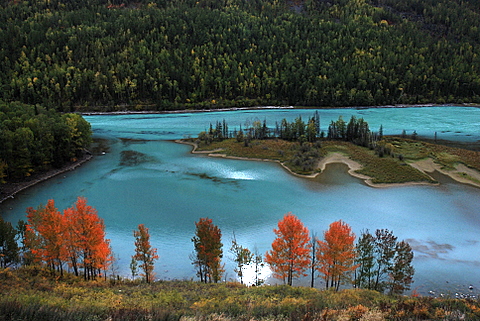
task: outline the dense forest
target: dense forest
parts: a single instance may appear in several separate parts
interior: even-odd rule
[[[289,104],[293,105],[326,106],[480,102],[480,2],[476,0],[302,0],[180,0],[122,1],[90,0],[86,1],[58,0],[24,1],[2,1],[0,13],[0,72],[0,99],[40,105],[61,111],[96,110],[108,111],[129,108],[157,110],[188,108]]]
[[[46,110],[42,107],[23,104],[17,102],[7,103],[0,101],[0,184],[22,179],[36,173],[42,172],[54,168],[59,168],[70,162],[75,161],[86,153],[85,148],[91,144],[91,128],[89,123],[78,114],[70,113],[61,114],[53,110]]]

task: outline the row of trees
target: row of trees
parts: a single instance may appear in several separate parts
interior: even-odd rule
[[[266,139],[277,138],[289,141],[297,141],[301,143],[306,142],[314,142],[319,138],[325,136],[325,133],[320,130],[320,116],[317,110],[313,116],[308,118],[307,122],[303,121],[301,116],[297,117],[294,121],[290,122],[284,118],[281,122],[276,122],[274,128],[268,127],[266,118],[263,122],[257,119],[252,122],[249,121],[245,122],[245,126],[238,129],[229,130],[229,127],[225,120],[216,122],[215,128],[211,123],[208,130],[199,133],[198,138],[199,142],[209,144],[214,141],[221,141],[230,138],[234,138],[239,142],[245,142],[246,145],[252,140],[262,140]]]
[[[293,279],[311,274],[311,286],[313,287],[317,273],[323,278],[326,288],[332,288],[338,290],[341,284],[352,285],[356,287],[388,292],[392,294],[400,294],[409,289],[413,281],[414,269],[412,265],[413,252],[409,244],[404,241],[398,241],[391,231],[383,229],[376,231],[374,237],[367,231],[363,232],[359,240],[355,244],[356,237],[349,225],[341,221],[333,222],[323,234],[323,241],[314,236],[310,237],[310,232],[295,215],[287,212],[274,231],[276,237],[272,244],[272,249],[267,252],[264,257],[238,244],[234,236],[232,243],[231,251],[234,255],[236,266],[235,270],[241,282],[243,281],[243,269],[252,264],[255,270],[257,285],[259,268],[264,262],[269,265],[274,277],[282,280],[289,285],[293,285]],[[219,282],[224,272],[224,265],[220,264],[223,255],[220,229],[207,218],[202,218],[196,225],[196,236],[191,239],[194,243],[196,256],[192,256],[192,262],[197,268],[197,274],[202,282]]]
[[[47,110],[37,105],[33,106],[15,102],[9,103],[0,101],[0,183],[14,179],[21,179],[34,173],[60,167],[67,163],[80,157],[84,154],[91,141],[91,125],[79,115],[70,113],[60,114],[53,110]]]
[[[0,269],[20,264],[25,265],[37,264],[46,266],[54,272],[59,272],[62,277],[66,267],[76,275],[82,274],[86,280],[94,279],[102,274],[106,277],[107,271],[114,263],[114,256],[110,246],[110,240],[106,238],[104,222],[93,207],[88,205],[85,198],[79,197],[74,205],[61,213],[55,206],[54,200],[48,200],[47,205],[40,205],[37,209],[27,208],[27,222],[19,221],[17,227],[13,227],[11,223],[5,221],[0,216]],[[151,282],[154,278],[154,262],[158,259],[157,250],[151,246],[148,228],[141,223],[133,233],[135,240],[135,253],[132,257],[131,266],[133,279],[138,273],[138,267],[143,271],[142,275],[147,283]]]
[[[101,0],[77,1],[19,1],[3,1],[0,12],[0,89],[0,99],[43,105],[64,111],[79,108],[109,110],[115,106],[136,105],[159,109],[214,106],[249,106],[253,104],[282,104],[320,106],[379,105],[402,103],[480,101],[480,42],[477,22],[480,14],[477,0],[457,1],[381,0],[296,1],[295,11],[290,7],[291,1],[250,0],[206,1],[183,0],[177,1],[114,1],[109,5]]]
[[[291,285],[293,278],[306,275],[310,268],[313,287],[315,276],[317,270],[324,280],[326,288],[333,288],[338,290],[341,284],[352,284],[357,287],[383,291],[387,290],[393,294],[400,294],[409,289],[413,281],[414,269],[411,264],[413,259],[413,252],[409,244],[404,241],[398,242],[393,233],[387,230],[377,230],[373,238],[368,231],[363,233],[359,241],[355,245],[355,235],[347,223],[340,221],[333,222],[323,234],[324,240],[319,240],[316,236],[310,237],[308,230],[297,217],[288,212],[274,230],[277,237],[272,244],[272,249],[265,255],[265,260],[270,266],[276,277]]]
[[[235,264],[235,271],[243,284],[244,269],[249,267],[254,269],[255,277],[254,285],[261,285],[263,281],[260,276],[264,263],[268,264],[275,278],[282,279],[287,285],[292,285],[295,278],[311,274],[311,284],[312,288],[318,273],[323,278],[326,288],[338,289],[343,284],[395,294],[399,294],[408,289],[413,281],[414,269],[412,265],[413,253],[409,244],[404,241],[399,242],[392,232],[387,230],[377,230],[374,235],[364,231],[355,245],[356,238],[349,225],[341,221],[333,222],[323,234],[323,240],[318,239],[315,235],[310,236],[310,232],[295,215],[288,212],[273,230],[276,236],[269,251],[263,256],[257,250],[253,251],[239,244],[234,235],[230,248]],[[105,237],[105,226],[94,208],[88,205],[85,198],[80,197],[74,205],[60,213],[55,207],[54,200],[49,200],[45,206],[41,205],[36,209],[27,208],[28,223],[20,221],[16,230],[10,223],[0,218],[0,267],[4,268],[20,263],[25,265],[34,264],[43,264],[63,275],[65,265],[77,275],[83,272],[84,279],[94,279],[102,273],[106,276],[106,271],[113,262],[113,255],[108,241]],[[222,233],[218,226],[214,225],[212,219],[202,217],[196,224],[195,236],[191,239],[194,245],[194,252],[191,256],[192,263],[196,268],[200,281],[205,283],[221,281],[224,274]],[[133,233],[135,240],[135,253],[132,257],[130,268],[134,279],[138,274],[138,267],[143,271],[142,275],[147,283],[155,279],[154,264],[159,257],[156,248],[151,247],[149,229],[141,223]]]

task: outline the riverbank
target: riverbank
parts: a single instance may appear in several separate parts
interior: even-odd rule
[[[35,174],[23,180],[15,182],[0,185],[0,204],[7,200],[15,197],[16,194],[26,189],[63,173],[74,170],[88,161],[92,159],[93,156],[89,153],[84,153],[84,155],[79,159],[66,165],[61,168],[57,169],[52,169],[48,171],[40,173]]]
[[[127,109],[115,111],[108,111],[104,112],[100,111],[79,111],[80,114],[89,116],[94,115],[118,115],[141,114],[174,114],[191,113],[214,112],[242,111],[251,110],[278,109],[353,109],[385,108],[404,108],[427,107],[439,107],[458,106],[465,107],[480,108],[480,104],[472,103],[460,103],[456,104],[419,104],[409,105],[405,104],[393,105],[367,106],[343,106],[339,107],[323,106],[261,106],[239,107],[218,108],[196,109],[163,110],[133,110]]]
[[[427,178],[426,180],[410,180],[398,182],[392,181],[386,182],[378,181],[379,178],[360,173],[368,167],[362,164],[343,152],[333,151],[328,152],[319,160],[314,172],[306,175],[297,173],[287,166],[285,161],[263,157],[250,157],[234,155],[229,155],[225,148],[220,147],[207,150],[199,150],[199,146],[195,142],[183,140],[176,140],[177,143],[186,144],[192,146],[191,154],[202,154],[211,157],[218,157],[230,159],[240,160],[263,161],[276,162],[292,174],[299,177],[310,178],[315,178],[323,172],[328,164],[335,163],[343,163],[349,167],[348,173],[352,176],[361,179],[369,186],[378,188],[389,187],[417,185],[438,185],[438,182],[430,175],[436,171],[447,176],[460,183],[474,186],[480,188],[480,171],[474,168],[467,166],[461,162],[457,162],[449,168],[443,165],[436,163],[432,158],[428,157],[420,159],[411,159],[398,166],[401,168],[407,166],[419,172]],[[392,164],[392,159],[387,157],[383,159]],[[377,156],[373,156],[376,160],[381,161]],[[352,145],[351,147],[359,148]],[[330,150],[333,147],[329,146]],[[335,146],[335,149],[339,146]]]
[[[471,185],[480,188],[480,171],[468,167],[463,164],[459,164],[452,170],[446,170],[440,165],[436,163],[430,158],[411,162],[409,165],[429,176],[436,171],[451,178],[459,183]],[[341,163],[347,165],[349,168],[348,173],[352,176],[363,180],[368,185],[372,187],[388,187],[414,185],[438,185],[438,183],[418,182],[397,183],[385,184],[372,183],[372,177],[356,173],[364,167],[361,164],[353,160],[347,156],[339,153],[331,153],[322,159],[318,164],[318,168],[323,172],[328,164],[337,163]]]

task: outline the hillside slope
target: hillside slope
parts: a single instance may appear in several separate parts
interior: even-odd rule
[[[82,1],[50,0],[31,2],[19,0],[2,3],[0,13],[0,73],[0,98],[7,101],[16,100],[31,104],[41,104],[61,110],[110,110],[127,108],[164,110],[169,109],[281,104],[319,106],[329,106],[480,102],[480,5],[478,0],[284,0],[246,0],[112,1],[96,0]]]

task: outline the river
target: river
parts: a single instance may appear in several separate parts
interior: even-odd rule
[[[157,248],[160,256],[155,269],[158,279],[197,279],[189,257],[193,252],[194,223],[201,217],[209,217],[222,230],[227,279],[235,278],[229,249],[233,232],[240,244],[263,253],[269,250],[274,237],[273,229],[286,212],[291,212],[298,216],[309,229],[321,236],[331,222],[341,219],[350,225],[358,236],[362,230],[389,229],[400,239],[409,241],[415,251],[414,266],[416,271],[412,288],[425,295],[431,291],[453,295],[459,293],[479,295],[480,288],[480,189],[457,183],[440,175],[441,186],[410,186],[383,188],[372,188],[347,174],[345,165],[332,164],[316,179],[296,178],[274,163],[220,159],[190,154],[190,146],[173,143],[174,139],[196,135],[218,121],[226,121],[231,129],[265,118],[269,127],[284,118],[291,121],[300,115],[305,121],[316,111],[309,109],[266,109],[172,114],[100,115],[84,116],[92,125],[94,136],[106,142],[104,153],[78,169],[32,187],[0,205],[0,214],[8,221],[14,222],[25,218],[25,208],[45,204],[51,198],[61,210],[71,206],[78,196],[84,196],[105,221],[107,234],[117,258],[115,265],[116,272],[128,277],[130,259],[134,252],[133,230],[141,223],[150,229],[152,245]],[[347,122],[352,115],[365,118],[374,132],[382,125],[385,134],[400,134],[404,129],[409,135],[415,130],[420,136],[435,137],[471,143],[480,141],[480,108],[448,107],[319,109],[322,130],[327,130],[328,124],[342,115]],[[140,152],[145,156],[136,162],[121,162],[125,153]],[[294,284],[301,285],[306,280],[295,280]]]

